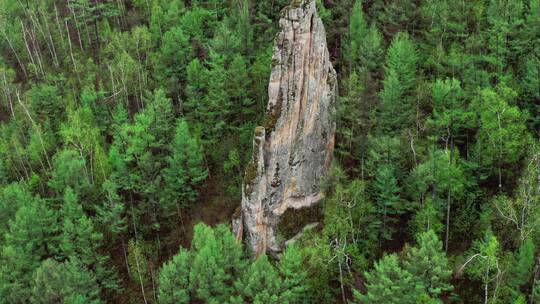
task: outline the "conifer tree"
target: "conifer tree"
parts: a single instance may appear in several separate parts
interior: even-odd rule
[[[418,245],[411,248],[406,253],[403,268],[412,274],[416,279],[420,280],[430,296],[434,298],[439,298],[443,293],[453,290],[449,282],[452,272],[449,267],[447,258],[443,250],[443,244],[432,230],[428,231],[420,234],[417,239]]]
[[[163,199],[166,208],[177,208],[184,207],[190,203],[194,203],[198,195],[197,186],[208,177],[208,173],[205,167],[202,150],[196,138],[191,135],[188,124],[185,120],[178,120],[176,129],[175,136],[170,148],[171,152],[171,156],[167,160],[168,166],[164,171],[164,179],[165,183]]]
[[[380,61],[382,57],[382,37],[375,25],[369,26],[363,13],[362,0],[357,0],[353,6],[349,22],[349,42],[347,54],[347,58],[351,63],[351,69],[356,70],[360,70],[371,73],[375,72],[379,68],[375,63]]]
[[[159,302],[162,304],[185,304],[190,303],[190,294],[188,278],[189,278],[190,262],[190,253],[184,249],[181,248],[179,252],[168,262],[163,265],[159,274]]]
[[[242,277],[237,281],[235,283],[236,290],[241,295],[232,302],[237,303],[281,303],[284,303],[280,301],[280,292],[282,282],[277,271],[270,263],[266,255],[262,255],[256,259],[244,273]]]
[[[423,286],[412,274],[402,268],[399,263],[397,255],[396,254],[386,255],[379,261],[375,263],[373,270],[365,274],[367,282],[367,293],[363,295],[356,293],[357,300],[361,303],[386,304],[409,304],[418,303],[419,299],[423,296]]]
[[[189,277],[189,285],[195,297],[200,300],[210,303],[221,303],[229,300],[232,295],[233,289],[229,283],[233,280],[235,274],[239,275],[241,272],[238,258],[241,256],[241,247],[235,242],[234,237],[225,227],[220,229],[228,232],[225,236],[223,233],[217,233],[209,227],[203,224],[199,224],[195,226],[194,236],[192,247],[195,251],[191,265]]]
[[[400,189],[395,174],[395,168],[391,165],[385,165],[378,168],[374,186],[376,190],[377,213],[379,214],[380,228],[380,241],[392,239],[392,235],[394,231],[392,224],[396,222],[395,216],[400,215],[403,211],[401,199],[399,196]]]
[[[304,267],[303,262],[302,252],[298,246],[293,244],[287,247],[282,256],[279,263],[278,268],[282,280],[280,298],[281,303],[288,303],[292,304],[297,303],[302,303],[306,298],[306,294],[308,291],[306,282],[308,274]]]
[[[189,37],[184,32],[181,27],[174,27],[164,33],[161,47],[158,54],[154,59],[154,63],[157,79],[167,85],[168,91],[172,93],[174,97],[178,98],[181,91],[180,83],[181,84],[185,82],[185,75],[183,67],[187,64],[192,57],[189,42]]]
[[[534,271],[535,257],[535,253],[536,249],[532,240],[527,238],[520,247],[518,251],[516,259],[514,263],[511,267],[512,270],[509,276],[508,281],[508,286],[512,295],[513,299],[518,299],[522,294],[521,290],[528,285],[530,281],[531,275]]]
[[[198,58],[195,58],[186,66],[187,82],[185,91],[186,99],[182,109],[192,125],[198,129],[201,129],[204,124],[204,116],[208,110],[208,105],[203,101],[207,91],[207,85],[209,74],[208,70]],[[198,131],[202,133],[202,130]]]
[[[29,192],[24,185],[17,183],[12,183],[2,188],[0,192],[0,244],[3,239],[5,234],[8,230],[9,225],[9,221],[13,218],[19,208],[30,202],[34,199],[30,192]]]
[[[54,234],[58,229],[54,212],[48,208],[42,200],[36,198],[26,202],[19,208],[14,216],[9,222],[8,232],[5,233],[4,240],[0,249],[0,298],[9,303],[29,302],[32,293],[31,284],[33,272],[39,267],[41,260],[55,253],[58,245],[54,238]]]
[[[62,194],[67,187],[69,187],[76,193],[81,196],[88,195],[91,188],[91,183],[89,177],[85,168],[87,168],[85,161],[76,150],[66,149],[65,150],[61,150],[53,157],[53,170],[51,174],[52,176],[48,183],[51,188],[59,194]]]
[[[93,274],[84,267],[75,257],[62,263],[59,263],[52,259],[48,259],[42,262],[40,266],[36,271],[34,275],[32,303],[48,304],[49,303],[86,303],[97,304],[104,303],[99,299],[100,289]]]
[[[247,0],[236,0],[233,7],[233,17],[235,22],[234,31],[238,36],[240,40],[240,44],[241,54],[244,56],[249,56],[254,46],[253,41],[253,27],[251,23],[250,8],[250,2]]]
[[[106,290],[113,291],[118,288],[118,284],[115,270],[108,265],[108,257],[101,255],[99,251],[103,241],[103,235],[94,229],[94,223],[89,217],[85,215],[76,195],[70,188],[66,188],[64,196],[64,203],[61,210],[62,222],[60,243],[59,248],[62,255],[67,258],[76,258],[81,264],[89,269],[92,269],[98,283]]]
[[[413,101],[410,97],[411,90],[414,88],[417,78],[417,65],[418,57],[416,48],[410,37],[405,33],[398,33],[394,38],[387,54],[385,72],[385,78],[383,84],[383,88],[379,95],[381,99],[379,124],[381,129],[388,133],[398,133],[409,125],[411,120],[410,117],[413,112]]]
[[[491,61],[495,68],[495,72],[501,73],[508,60],[513,59],[509,57],[511,54],[515,55],[517,46],[514,36],[519,33],[518,28],[524,23],[523,14],[524,0],[518,0],[511,1],[505,0],[490,0],[487,9],[487,19],[490,25],[488,40],[489,46],[491,53]]]

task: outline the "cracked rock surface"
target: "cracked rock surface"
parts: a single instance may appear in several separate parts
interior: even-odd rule
[[[335,124],[331,118],[337,93],[337,84],[336,73],[330,61],[324,26],[316,11],[315,0],[296,0],[283,12],[279,23],[281,30],[276,37],[272,61],[273,66],[268,90],[269,98],[266,114],[263,124],[255,129],[252,159],[246,169],[242,191],[241,218],[235,220],[234,230],[239,239],[243,237],[250,248],[258,255],[265,252],[276,253],[280,251],[281,245],[276,238],[276,231],[282,214],[289,208],[297,209],[310,207],[321,201],[324,196],[320,188],[321,179],[327,174],[331,163],[334,146]]]

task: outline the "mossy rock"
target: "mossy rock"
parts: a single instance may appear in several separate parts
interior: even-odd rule
[[[310,1],[298,0],[292,0],[291,5],[290,3],[290,8],[300,8],[304,3],[304,8],[309,2]]]
[[[254,181],[257,176],[258,172],[257,171],[257,167],[254,161],[252,161],[254,160],[250,161],[246,168],[244,178],[244,185],[247,187],[252,185]]]
[[[271,66],[274,67],[275,67],[280,64],[280,60],[277,58],[272,58],[271,62]],[[276,41],[275,43],[277,43]]]
[[[242,208],[240,204],[235,210],[232,216],[233,219],[240,218],[242,215]]]
[[[316,205],[308,208],[296,209],[287,209],[283,215],[282,214],[281,220],[278,226],[278,234],[285,240],[291,239],[293,237],[303,229],[307,225],[314,222],[319,222],[323,217],[323,204],[320,203]]]
[[[275,105],[271,106],[267,111],[265,116],[263,120],[263,126],[266,130],[268,134],[274,131],[276,125],[278,120],[281,115],[282,109],[282,93],[280,90],[279,94],[278,99]]]
[[[266,129],[262,126],[257,126],[254,131],[255,137],[259,137],[263,135],[265,130]]]

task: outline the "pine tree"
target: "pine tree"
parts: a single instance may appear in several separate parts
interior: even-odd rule
[[[52,176],[48,183],[48,184],[53,190],[61,195],[68,186],[76,193],[81,196],[84,196],[89,194],[91,187],[89,176],[86,172],[85,168],[87,168],[85,160],[80,155],[77,151],[69,149],[65,149],[57,152],[53,159],[53,170],[51,174]]]
[[[197,186],[203,182],[208,176],[208,172],[205,167],[202,150],[196,138],[191,135],[188,124],[185,120],[178,120],[174,139],[171,145],[171,156],[167,159],[168,167],[163,171],[165,184],[163,197],[165,206],[167,209],[184,207],[196,201],[198,195]]]
[[[452,148],[453,142],[458,135],[462,133],[462,129],[467,127],[469,119],[471,121],[471,113],[468,113],[464,104],[464,95],[465,93],[461,87],[461,83],[453,77],[452,79],[438,80],[432,85],[433,107],[433,117],[432,124],[436,133],[436,135],[444,139]]]
[[[383,54],[382,43],[382,37],[375,25],[369,26],[363,13],[362,0],[357,0],[354,5],[350,16],[349,25],[349,31],[348,35],[349,43],[348,50],[346,54],[347,59],[351,62],[351,68],[354,70],[363,70],[372,73],[374,73],[378,68],[377,62],[380,62]]]
[[[417,239],[418,245],[409,249],[406,254],[403,268],[410,273],[421,282],[423,286],[427,289],[427,293],[434,298],[438,298],[443,294],[453,289],[449,282],[452,272],[449,267],[447,258],[443,250],[443,244],[431,229],[427,232],[419,234]]]
[[[280,301],[280,291],[282,282],[277,271],[270,263],[266,255],[262,255],[257,258],[244,273],[240,280],[236,281],[235,284],[236,290],[242,300],[243,301],[239,302],[239,298],[236,298],[233,302],[238,303],[284,303]]]
[[[228,76],[228,80],[226,88],[228,96],[230,96],[232,105],[232,112],[234,115],[231,121],[231,125],[235,127],[239,127],[246,123],[255,120],[256,109],[254,107],[254,101],[250,98],[249,91],[251,85],[253,84],[249,81],[248,68],[245,58],[240,55],[235,55],[230,64],[227,72]]]
[[[38,268],[42,259],[50,255],[55,253],[57,246],[54,235],[58,228],[55,224],[56,221],[54,212],[48,208],[42,200],[38,199],[34,199],[24,203],[17,211],[15,215],[9,222],[8,232],[4,236],[4,241],[0,249],[0,299],[2,299],[7,303],[12,303],[29,302],[31,295],[31,284],[33,271]]]
[[[417,17],[418,10],[416,10],[415,4],[416,3],[404,0],[397,0],[390,2],[380,0],[376,0],[373,4],[374,8],[373,9],[379,12],[376,16],[379,27],[387,38],[395,36],[397,32],[405,30],[412,32],[418,27],[417,24],[419,20]]]
[[[365,158],[366,154],[367,135],[371,127],[370,106],[363,93],[365,89],[359,76],[356,72],[353,72],[346,81],[346,85],[347,91],[345,95],[340,98],[340,102],[337,108],[338,126],[337,133],[339,137],[337,150],[341,157],[343,163],[355,162],[354,164],[360,162],[359,166],[347,166],[358,172],[358,167],[362,168],[362,164]]]
[[[415,45],[407,34],[400,33],[395,36],[389,49],[387,55],[385,71],[385,78],[383,84],[383,89],[380,93],[381,102],[380,109],[380,119],[379,123],[380,127],[386,134],[391,133],[397,133],[405,128],[410,124],[410,117],[414,111],[413,102],[410,97],[411,90],[414,88],[417,78],[417,65],[418,57]]]
[[[450,222],[452,209],[456,209],[460,207],[452,202],[462,202],[464,193],[469,182],[467,178],[462,160],[459,157],[459,152],[455,150],[437,150],[431,152],[426,160],[413,169],[408,178],[408,185],[410,189],[410,195],[418,200],[420,208],[419,212],[430,212],[429,208],[432,207],[435,212],[434,218],[425,218],[428,220],[433,219],[435,224],[440,221],[446,216],[446,224],[445,249],[447,249],[448,238],[450,233]],[[430,206],[426,206],[427,200]],[[422,225],[429,224],[424,222]]]
[[[189,63],[186,68],[187,82],[185,91],[186,96],[186,100],[183,106],[183,110],[187,118],[193,126],[202,129],[204,125],[204,114],[209,110],[207,105],[204,101],[204,96],[206,95],[209,72],[200,60],[196,58]]]
[[[105,230],[112,239],[117,239],[119,235],[123,234],[127,229],[125,214],[125,205],[122,203],[121,198],[118,194],[118,185],[110,180],[106,180],[102,186],[105,198],[102,204],[96,207],[96,219],[100,226]]]
[[[539,115],[540,117],[540,107],[534,101],[540,99],[540,70],[537,68],[540,64],[540,54],[535,56],[531,55],[525,56],[524,60],[521,63],[521,78],[520,80],[523,93],[520,97],[524,100],[524,105],[531,115],[531,121],[535,130],[539,130],[540,122]]]
[[[306,282],[308,274],[303,264],[302,252],[298,246],[294,244],[287,247],[280,260],[278,267],[279,272],[282,280],[280,298],[281,303],[288,303],[292,304],[297,303],[301,303],[305,300],[307,291],[307,286]]]
[[[14,216],[19,208],[30,202],[34,199],[31,193],[22,184],[16,183],[11,184],[7,185],[0,190],[0,243],[2,243],[5,234],[8,230],[9,226],[9,222]]]
[[[131,205],[129,211],[132,217],[134,229],[158,229],[159,199],[162,185],[159,177],[167,164],[167,157],[169,145],[174,135],[174,117],[171,99],[167,98],[162,89],[157,89],[153,93],[145,108],[136,115],[132,124],[125,122],[125,110],[121,108],[118,109],[116,130],[113,145],[109,152],[109,158],[114,171],[112,179],[122,188],[128,191],[128,197]],[[138,226],[138,213],[145,212],[150,216],[153,225]],[[133,196],[139,196],[143,199],[135,201]]]
[[[190,303],[190,294],[188,278],[189,278],[190,266],[190,253],[187,251],[181,248],[179,252],[174,256],[172,260],[164,264],[161,269],[159,275],[159,302],[162,304],[185,304]]]
[[[234,21],[226,17],[220,24],[214,33],[214,36],[210,43],[210,57],[211,61],[219,60],[223,60],[223,65],[228,65],[232,60],[236,54],[241,54],[242,46],[242,37],[238,37],[237,33],[234,32],[230,24]],[[221,58],[216,58],[216,56],[223,57]]]
[[[536,249],[533,242],[529,237],[520,247],[514,265],[512,265],[512,270],[509,276],[508,281],[508,286],[512,295],[512,297],[516,299],[520,297],[522,288],[528,285],[530,281],[531,275],[534,271],[535,259],[535,253]]]
[[[157,70],[156,76],[158,80],[166,84],[169,92],[175,97],[179,97],[181,90],[180,85],[185,82],[184,66],[193,58],[192,51],[189,42],[189,36],[185,33],[181,27],[174,27],[163,34],[161,47],[158,54],[153,59],[156,72]]]
[[[203,139],[209,144],[213,144],[217,143],[219,138],[230,128],[229,121],[232,110],[232,105],[230,97],[226,89],[227,80],[226,79],[227,76],[225,64],[226,57],[211,50],[210,55],[208,81],[208,92],[203,101],[208,105],[207,111],[205,114],[204,127],[205,129],[203,134],[207,135]],[[213,158],[214,159],[218,158],[216,154]]]
[[[392,224],[396,222],[395,216],[400,215],[403,211],[401,204],[401,199],[399,195],[400,189],[395,176],[395,170],[392,165],[385,165],[378,168],[374,186],[376,190],[377,213],[379,214],[380,228],[380,242],[383,240],[390,240],[394,231]]]
[[[367,282],[367,293],[363,295],[356,293],[358,303],[371,303],[376,304],[380,303],[391,304],[413,304],[418,302],[423,293],[423,286],[413,275],[399,265],[399,261],[397,255],[393,254],[384,256],[381,260],[375,263],[373,270],[365,274]]]
[[[60,247],[60,252],[64,257],[71,258],[75,258],[80,261],[81,265],[93,270],[98,283],[107,290],[114,291],[118,288],[118,284],[115,269],[108,265],[108,257],[100,254],[99,251],[103,241],[103,235],[95,230],[93,221],[85,215],[76,195],[70,188],[66,188],[64,199],[64,203],[61,210],[61,214],[63,219],[61,228]]]
[[[42,122],[49,122],[53,130],[57,130],[63,117],[65,105],[62,101],[61,94],[56,86],[48,84],[34,85],[27,93],[30,103],[30,109],[35,120],[38,120]]]
[[[254,47],[253,40],[254,40],[253,33],[253,27],[251,23],[250,8],[250,4],[248,0],[236,0],[233,9],[233,16],[235,23],[234,27],[234,31],[238,36],[240,40],[240,46],[241,52],[243,56],[248,56],[251,54]]]
[[[488,40],[488,45],[491,53],[490,60],[494,66],[496,72],[503,73],[503,68],[507,65],[507,61],[514,59],[509,55],[517,55],[516,36],[519,32],[518,28],[523,24],[523,8],[524,4],[523,0],[491,0],[487,8],[487,20],[490,25]]]
[[[52,259],[48,259],[42,262],[40,266],[36,271],[34,275],[32,303],[48,304],[49,303],[72,303],[71,301],[78,299],[79,303],[84,299],[84,303],[98,304],[103,302],[99,299],[100,289],[93,274],[89,271],[75,258],[59,263]]]
[[[161,22],[163,22],[164,26],[164,31],[166,31],[177,26],[181,26],[181,19],[180,17],[184,14],[185,10],[185,6],[184,1],[176,0],[172,0],[165,4],[168,6]]]
[[[241,247],[237,244],[233,235],[224,225],[216,231],[203,224],[197,224],[194,229],[194,236],[192,244],[192,249],[194,253],[189,276],[189,285],[195,297],[200,300],[210,303],[222,303],[229,300],[234,289],[229,284],[235,276],[239,276],[243,267],[239,264],[242,253]]]
[[[152,0],[152,6],[151,10],[150,17],[149,27],[152,38],[153,43],[159,44],[164,32],[168,30],[164,21],[164,16],[165,14],[164,9],[160,3],[160,0]]]

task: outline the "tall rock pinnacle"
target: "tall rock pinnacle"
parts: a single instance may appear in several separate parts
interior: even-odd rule
[[[321,180],[327,173],[331,163],[334,146],[335,124],[330,118],[335,103],[337,86],[336,73],[330,61],[324,26],[316,11],[315,0],[294,0],[290,6],[285,9],[279,23],[281,30],[276,37],[272,61],[273,66],[268,90],[269,98],[264,124],[255,129],[252,160],[246,169],[242,191],[241,218],[232,222],[238,238],[244,236],[248,244],[257,255],[267,251],[280,252],[280,245],[276,239],[277,226],[283,213],[290,208],[297,209],[309,207],[318,203],[324,196],[320,188]]]

